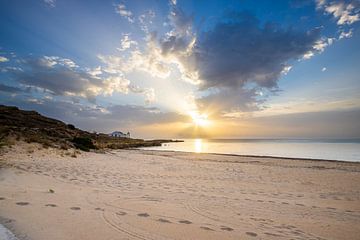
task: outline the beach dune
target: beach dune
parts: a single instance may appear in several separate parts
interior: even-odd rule
[[[2,154],[0,173],[0,222],[8,228],[20,239],[160,239],[342,239],[360,239],[360,164],[356,163],[233,156],[222,155],[136,150],[122,150],[105,153],[81,153],[75,158],[64,151],[52,149],[40,149],[34,144],[14,146]]]

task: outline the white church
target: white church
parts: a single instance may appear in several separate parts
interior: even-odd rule
[[[127,132],[126,134],[120,131],[115,131],[113,132],[108,135],[112,137],[123,138],[130,138],[130,132]]]

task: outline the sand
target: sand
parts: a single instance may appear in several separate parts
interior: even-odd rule
[[[14,233],[18,239],[40,240],[45,239],[160,239],[349,239],[360,239],[360,164],[353,163],[265,158],[138,150],[124,150],[105,153],[83,153],[74,158],[59,150],[47,149],[39,150],[37,146],[21,144],[0,155],[0,222]]]

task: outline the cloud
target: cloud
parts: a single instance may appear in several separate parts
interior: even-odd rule
[[[249,13],[243,12],[241,13],[231,13],[209,30],[200,34],[188,59],[191,59],[191,65],[187,70],[199,83],[199,90],[204,92],[205,96],[197,99],[198,105],[203,109],[216,106],[223,114],[235,111],[252,111],[261,110],[260,106],[265,100],[264,90],[272,93],[277,90],[277,83],[281,76],[290,72],[292,61],[302,59],[305,54],[311,52],[312,54],[323,51],[325,46],[320,37],[320,29],[313,29],[307,32],[297,31],[293,28],[283,29],[276,25],[269,23],[261,24],[257,18]]]
[[[191,15],[187,15],[181,8],[176,6],[172,6],[170,12],[168,16],[170,23],[170,24],[173,28],[171,32],[168,33],[169,35],[183,37],[188,35],[191,36],[192,34],[193,16]]]
[[[161,78],[165,78],[169,76],[171,72],[171,67],[162,55],[160,49],[155,45],[153,39],[152,41],[151,36],[147,43],[145,51],[141,51],[137,49],[132,50],[128,55],[98,55],[99,58],[105,66],[104,67],[104,71],[111,73],[115,73],[119,72],[130,73],[136,71],[144,71],[148,73],[152,76]]]
[[[1,69],[2,72],[10,73],[14,81],[28,88],[35,90],[40,90],[57,96],[80,97],[85,98],[91,102],[95,102],[98,95],[110,96],[116,93],[128,94],[130,92],[143,95],[145,99],[145,103],[149,104],[154,102],[156,98],[154,89],[150,88],[144,89],[140,87],[134,88],[129,80],[125,78],[123,73],[120,69],[109,66],[104,67],[100,66],[93,68],[82,68],[70,59],[63,58],[56,56],[43,56],[38,58],[29,58],[25,60],[19,60],[22,64],[16,67],[6,68]]]
[[[302,59],[305,54],[315,54],[323,51],[326,46],[332,43],[332,39],[320,39],[320,29],[315,29],[305,32],[297,31],[293,28],[283,29],[273,24],[267,23],[262,26],[256,17],[248,13],[231,13],[225,17],[223,21],[219,22],[211,29],[206,32],[193,33],[193,17],[185,14],[181,9],[172,4],[169,16],[169,25],[172,29],[160,38],[154,32],[149,38],[147,48],[150,54],[141,55],[146,59],[154,55],[155,62],[162,65],[166,70],[170,69],[168,64],[174,64],[180,72],[183,80],[198,85],[200,91],[211,91],[198,99],[199,106],[208,103],[213,105],[222,106],[226,110],[241,108],[245,110],[257,108],[253,105],[259,103],[255,93],[257,88],[264,88],[271,91],[277,88],[277,82],[282,75],[287,73],[291,68],[290,63],[295,60]]]
[[[166,24],[172,28],[161,37],[156,31],[150,32],[148,27],[145,22],[147,18],[151,23],[151,19],[155,16],[151,10],[139,17],[140,27],[146,34],[146,38],[145,49],[141,50],[137,48],[132,51],[128,56],[100,56],[101,60],[108,65],[108,69],[115,71],[121,69],[125,72],[140,71],[144,71],[156,77],[165,78],[169,76],[174,68],[177,68],[180,72],[183,80],[194,83],[193,79],[197,78],[191,75],[195,73],[188,70],[193,66],[192,51],[196,40],[196,36],[192,31],[193,17],[187,15],[180,9],[173,5],[171,5],[171,10],[168,16],[168,23]]]
[[[9,59],[5,57],[1,56],[0,57],[0,64],[1,62],[5,62],[9,61]]]
[[[167,19],[169,20],[168,25],[172,28],[167,33],[158,40],[152,37],[153,45],[160,49],[161,57],[164,62],[169,62],[175,65],[180,72],[182,80],[197,85],[200,83],[199,80],[195,62],[196,60],[194,53],[195,45],[197,41],[197,36],[193,28],[193,15],[187,15],[180,7],[176,6],[176,2],[171,5],[171,9]]]
[[[255,111],[260,110],[260,105],[265,101],[259,98],[263,96],[263,92],[256,89],[247,89],[239,88],[241,89],[233,88],[226,88],[224,89],[220,89],[206,96],[196,99],[197,106],[201,112],[207,112],[210,108],[213,115],[217,115],[221,116],[230,114],[234,112],[251,112]]]
[[[44,0],[44,3],[48,5],[48,6],[53,8],[54,7],[56,6],[56,0]]]
[[[56,65],[57,65],[69,68],[74,68],[78,67],[72,60],[64,58],[62,58],[55,56],[43,56],[42,58],[38,59],[40,65],[47,66],[45,67],[50,67],[50,68]]]
[[[154,11],[152,10],[147,10],[147,11],[139,16],[138,19],[141,30],[145,32],[147,35],[149,32],[149,27],[152,23],[153,25],[153,19],[154,19],[156,15]]]
[[[350,25],[360,20],[360,5],[359,1],[355,0],[347,1],[337,0],[339,1],[332,1],[330,2],[326,0],[317,0],[317,8],[320,9],[324,10],[326,14],[331,14],[337,21],[337,25]]]
[[[145,22],[146,19],[151,20],[155,15],[151,10],[139,17],[140,27],[146,34],[146,40],[144,48],[137,47],[129,51],[128,54],[108,55],[98,55],[99,59],[105,64],[104,71],[111,73],[121,72],[125,73],[129,73],[137,71],[143,71],[148,73],[155,77],[164,78],[169,77],[174,68],[179,70],[183,80],[197,84],[197,80],[196,71],[191,71],[195,59],[192,53],[196,40],[196,36],[192,31],[193,17],[186,14],[179,8],[175,5],[171,5],[171,10],[168,16],[168,25],[171,29],[160,37],[156,31],[150,32]],[[128,50],[131,46],[138,45],[134,42],[132,43],[128,35],[125,35],[121,42],[120,51]]]
[[[347,31],[341,31],[340,36],[339,34],[339,39],[347,38],[351,38],[353,34],[353,29],[350,29],[350,30],[346,32]]]
[[[303,59],[307,60],[308,59],[312,58],[316,54],[322,53],[325,49],[327,47],[333,44],[333,42],[337,39],[333,38],[322,37],[321,39],[316,41],[313,45],[312,48],[303,55]]]
[[[132,47],[132,46],[136,46],[139,44],[136,41],[132,40],[131,41],[130,34],[123,34],[123,38],[121,40],[120,48],[116,48],[120,51],[124,51]]]
[[[199,42],[196,43],[196,50],[199,78],[203,80],[202,88],[206,89],[214,87],[219,88],[225,87],[230,88],[240,88],[248,83],[252,83],[258,86],[268,88],[275,88],[282,72],[288,67],[288,63],[293,60],[299,59],[306,53],[314,49],[315,43],[319,40],[320,34],[320,29],[314,29],[307,32],[301,32],[293,30],[293,28],[283,29],[269,23],[261,26],[258,20],[252,15],[248,13],[232,13],[230,18],[218,23],[213,29],[203,34]]]
[[[4,92],[13,93],[22,92],[23,90],[17,87],[16,87],[5,85],[1,83],[0,84],[0,92]]]
[[[133,13],[129,10],[127,10],[126,6],[123,4],[117,4],[116,6],[115,4],[115,9],[116,13],[117,13],[121,16],[125,18],[130,22],[133,23],[134,21],[133,17]]]
[[[139,93],[144,94],[145,98],[145,103],[148,104],[155,102],[156,95],[155,94],[155,90],[152,88],[142,88],[138,86],[131,85],[130,88],[131,91],[135,93]]]
[[[94,70],[90,70],[88,71],[77,66],[72,60],[51,56],[52,57],[46,56],[38,58],[32,58],[25,60],[22,66],[23,71],[17,71],[16,69],[11,72],[17,82],[26,86],[40,88],[55,95],[64,96],[78,96],[86,98],[91,101],[95,101],[95,97],[102,94],[105,95],[110,95],[116,92],[127,93],[130,82],[121,75],[119,73],[117,76],[109,75],[100,77],[94,74]]]

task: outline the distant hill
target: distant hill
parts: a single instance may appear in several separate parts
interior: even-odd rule
[[[159,146],[165,142],[171,142],[171,140],[151,140],[147,141],[140,139],[119,138],[111,137],[106,134],[91,133],[77,128],[73,125],[65,123],[61,121],[43,116],[35,111],[29,111],[21,110],[17,107],[0,105],[0,144],[5,145],[14,143],[17,141],[24,141],[30,143],[34,142],[42,144],[45,147],[51,147],[64,149],[73,148],[78,148],[85,151],[89,151],[91,149],[102,149],[106,148],[117,149],[130,148],[146,146]]]

